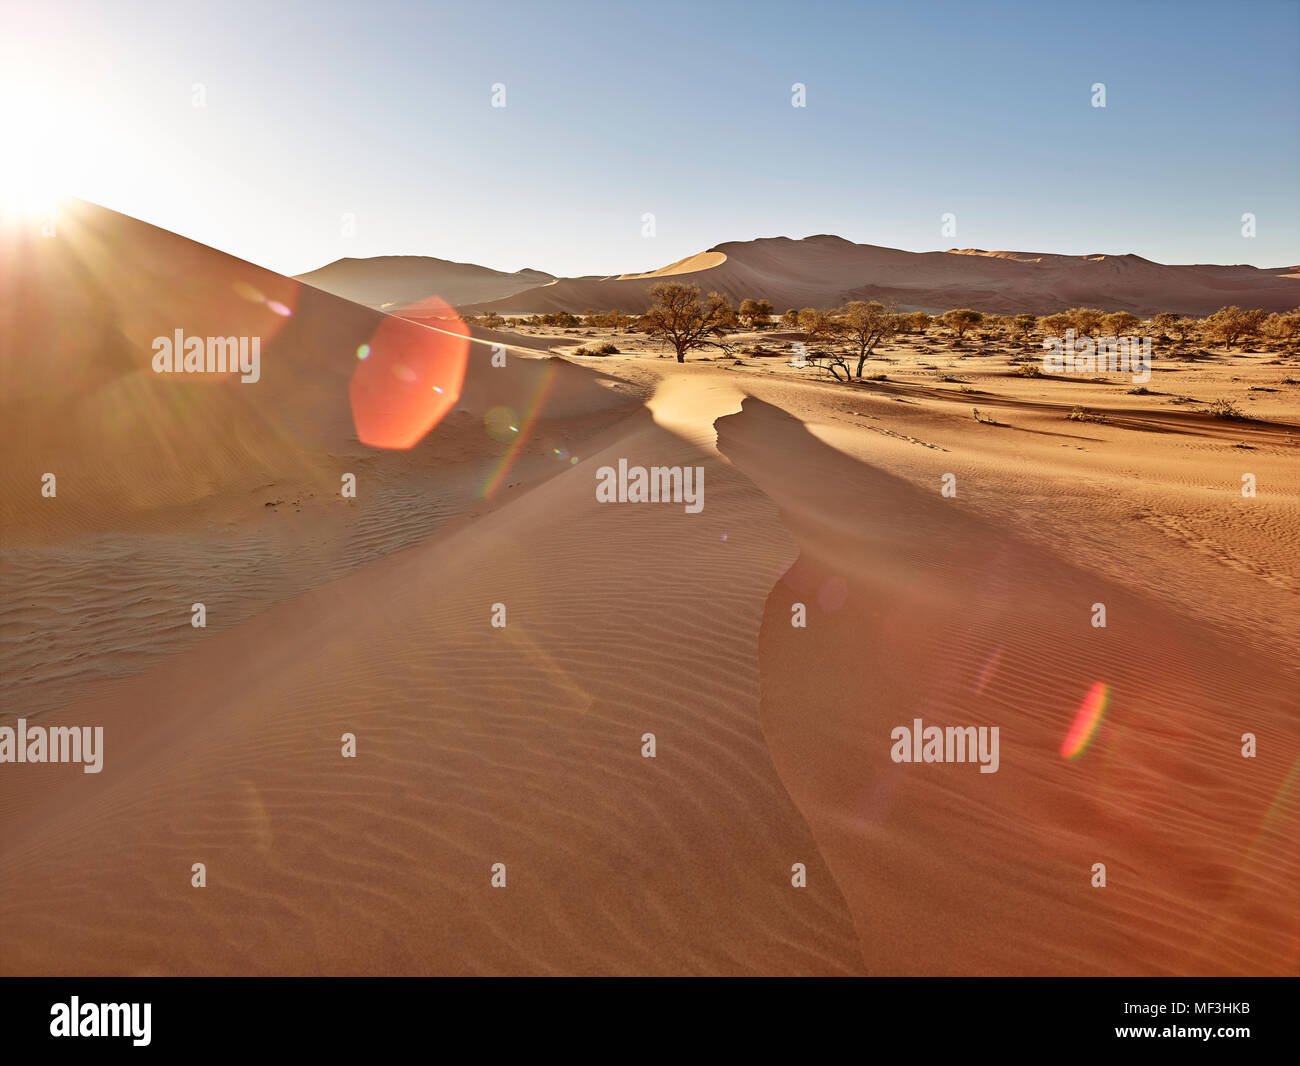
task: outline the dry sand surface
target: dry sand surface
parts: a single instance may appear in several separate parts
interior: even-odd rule
[[[1157,362],[1144,396],[1118,374],[1096,381],[1022,378],[998,350],[928,341],[890,346],[868,365],[882,379],[846,387],[791,367],[772,333],[750,339],[773,354],[673,362],[642,338],[475,332],[462,389],[434,430],[408,451],[359,444],[348,400],[360,344],[453,347],[460,339],[355,305],[115,214],[83,206],[47,248],[5,237],[0,282],[22,294],[0,316],[6,450],[0,609],[0,722],[104,726],[103,772],[62,765],[0,766],[0,970],[9,974],[1290,974],[1300,969],[1300,668],[1300,479],[1300,369],[1268,352]],[[257,385],[152,374],[148,338],[174,330],[267,336]],[[1000,768],[891,762],[891,729],[912,723],[1000,727]],[[599,504],[596,470],[627,462],[704,468],[704,507]],[[1067,760],[1059,749],[1086,694],[1105,683],[1110,704],[1086,752]],[[548,350],[610,339],[624,351],[608,358],[556,358]],[[1258,419],[1225,422],[1199,410],[1222,395]],[[42,472],[58,471],[58,498],[40,497]],[[207,603],[208,628],[190,627],[192,602]],[[339,496],[342,473],[357,474],[357,498]],[[505,368],[490,365],[493,343],[510,345]],[[343,733],[356,734],[357,758],[340,757]],[[193,863],[206,864],[207,888],[190,887]],[[490,887],[492,864],[506,864],[507,887]],[[1258,756],[1242,758],[1242,733],[1258,737]],[[1107,887],[1091,887],[1093,863],[1106,863]],[[1242,497],[1242,473],[1255,474],[1258,495]],[[806,605],[807,628],[791,626],[793,604]],[[1107,421],[1069,420],[1078,405]]]

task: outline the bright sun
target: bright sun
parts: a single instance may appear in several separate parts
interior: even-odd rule
[[[74,152],[78,140],[77,133],[69,119],[69,111],[47,92],[39,79],[25,76],[25,72],[8,67],[0,71],[0,208],[7,212],[34,215],[51,211],[58,200],[69,193],[69,183],[77,162]]]

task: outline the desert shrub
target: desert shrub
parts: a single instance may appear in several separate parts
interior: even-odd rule
[[[1273,342],[1285,342],[1291,340],[1300,334],[1300,308],[1287,314],[1270,313],[1262,322],[1260,330],[1263,336]]]
[[[1239,409],[1234,401],[1226,397],[1219,397],[1214,400],[1205,411],[1215,417],[1223,420],[1242,421],[1249,421],[1250,417]]]
[[[1108,421],[1107,417],[1103,414],[1082,406],[1076,405],[1067,416],[1068,420],[1081,422],[1104,423]]]

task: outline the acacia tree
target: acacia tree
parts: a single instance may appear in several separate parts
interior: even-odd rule
[[[831,341],[838,331],[838,325],[829,313],[812,308],[806,308],[798,312],[797,320],[799,329],[804,333],[805,339],[808,344],[814,344]]]
[[[1035,315],[1031,313],[1021,313],[1014,316],[1011,321],[1011,327],[1013,336],[1021,340],[1022,344],[1026,342],[1029,335],[1038,323]]]
[[[738,317],[752,328],[760,329],[770,324],[774,310],[769,300],[746,298],[741,304],[738,310]]]
[[[1042,323],[1044,331],[1059,337],[1064,335],[1068,329],[1074,328],[1071,316],[1068,312],[1058,312],[1043,318]]]
[[[1104,327],[1108,336],[1117,337],[1131,334],[1141,325],[1141,319],[1136,315],[1127,311],[1118,311],[1105,315],[1103,321]]]
[[[1162,312],[1154,315],[1151,321],[1153,329],[1158,332],[1162,340],[1167,338],[1168,334],[1173,331],[1178,320],[1179,315],[1169,312]]]
[[[678,363],[684,363],[687,351],[712,345],[727,351],[729,346],[715,339],[722,336],[727,325],[735,321],[735,312],[723,296],[713,291],[702,297],[698,286],[675,282],[660,282],[650,290],[650,296],[655,302],[641,319],[642,331],[673,345]]]
[[[956,344],[960,344],[964,335],[969,329],[983,321],[983,314],[970,308],[949,310],[940,317],[940,321],[956,335]]]
[[[1213,339],[1218,338],[1226,348],[1257,335],[1266,314],[1260,309],[1244,310],[1234,305],[1216,311],[1205,319],[1203,328],[1207,337]]]
[[[1169,327],[1176,336],[1179,344],[1184,344],[1195,338],[1201,326],[1200,321],[1193,317],[1179,317],[1174,320]]]
[[[1093,308],[1078,307],[1067,310],[1065,314],[1069,316],[1074,329],[1078,337],[1095,336],[1100,329],[1106,313],[1102,310]]]
[[[847,304],[841,313],[839,324],[842,330],[850,336],[858,354],[855,376],[861,380],[865,363],[878,344],[894,335],[900,327],[901,320],[894,307],[886,307],[878,301],[854,301]]]

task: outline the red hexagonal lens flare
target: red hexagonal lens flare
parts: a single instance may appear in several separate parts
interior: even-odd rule
[[[426,436],[457,402],[463,384],[470,340],[468,327],[451,308],[435,296],[426,301],[435,307],[430,316],[437,318],[437,326],[424,326],[399,318],[385,318],[367,343],[356,349],[358,362],[348,387],[352,413],[358,439],[367,445],[391,449],[409,449]]]

